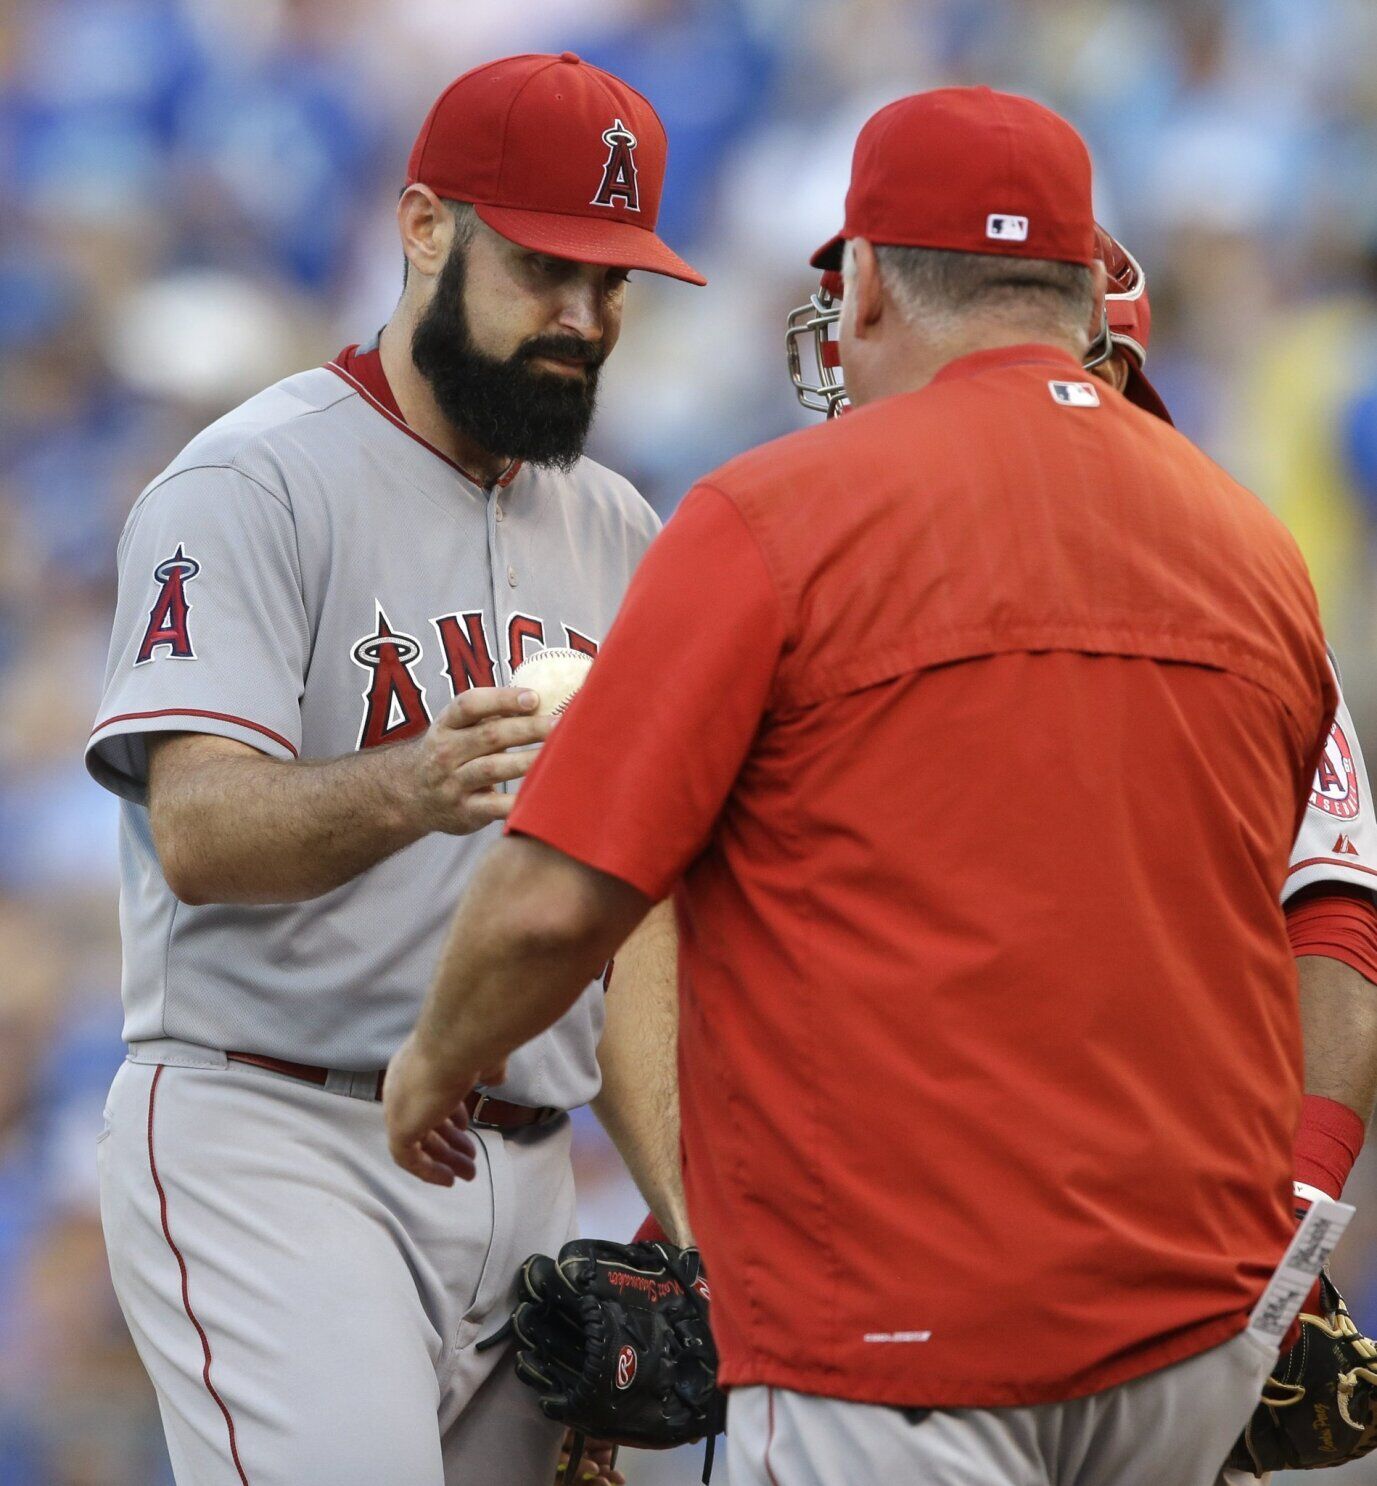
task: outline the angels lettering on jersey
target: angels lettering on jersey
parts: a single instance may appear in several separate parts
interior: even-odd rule
[[[436,617],[430,621],[449,682],[450,696],[432,707],[415,670],[425,651],[421,638],[397,630],[390,622],[381,604],[376,605],[375,629],[352,645],[351,659],[368,674],[357,746],[360,750],[411,738],[424,731],[447,700],[475,687],[496,687],[507,683],[499,671],[499,653],[491,641],[484,611],[465,611]],[[547,625],[540,617],[517,613],[509,618],[500,659],[508,678],[529,655],[547,646]],[[595,657],[598,643],[564,623],[562,645]]]

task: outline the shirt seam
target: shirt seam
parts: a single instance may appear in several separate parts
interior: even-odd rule
[[[170,971],[171,949],[177,914],[183,903],[169,889],[172,905],[163,949],[162,964],[162,988],[160,1024],[163,1038],[171,1036],[168,1029],[170,1010],[171,982]]]
[[[1141,629],[1130,623],[1114,628],[1099,623],[1088,625],[1038,620],[1038,639],[990,634],[988,622],[943,626],[908,647],[895,647],[882,664],[819,667],[808,676],[811,685],[794,688],[781,698],[781,705],[791,708],[809,707],[916,672],[1008,654],[1064,653],[1142,658],[1158,664],[1188,665],[1223,671],[1267,693],[1287,713],[1302,749],[1309,749],[1305,729],[1265,659],[1258,657],[1250,647],[1221,634],[1203,639],[1186,627],[1151,624]],[[1201,650],[1193,654],[1169,655],[1140,647],[1154,640],[1162,641],[1175,633],[1201,643]],[[967,635],[988,642],[977,649],[948,655],[945,647]],[[1203,650],[1217,646],[1221,658],[1204,659]],[[1093,643],[1083,632],[1088,629],[1099,632]],[[1053,636],[1058,627],[1074,633]],[[1140,648],[1124,649],[1134,639]]]
[[[289,497],[276,491],[232,461],[220,460],[179,466],[161,476],[144,491],[131,511],[131,516],[140,511],[143,505],[158,491],[182,476],[210,470],[223,470],[240,476],[266,494],[292,517],[295,529],[294,513]]]
[[[1032,366],[1044,366],[1063,370],[1066,364],[1058,358],[1050,356],[1028,356],[982,364],[955,370],[944,367],[927,386],[935,390],[945,385],[966,380],[972,380],[990,373]],[[1080,367],[1081,374],[1080,380],[1090,379],[1091,374]]]
[[[1047,1403],[1066,1403],[1100,1393],[1200,1355],[1246,1332],[1249,1312],[1242,1310],[1192,1323],[1176,1335],[1148,1339],[1125,1360],[1079,1371],[1068,1380],[1048,1380],[1029,1387],[1014,1386],[997,1378],[934,1373],[914,1382],[911,1395],[898,1370],[885,1373],[885,1383],[875,1384],[876,1368],[841,1368],[817,1357],[781,1356],[750,1341],[750,1357],[727,1357],[719,1369],[730,1387],[769,1386],[807,1393],[825,1393],[846,1402],[871,1403],[887,1407],[924,1406],[945,1409],[968,1408],[1034,1407]],[[839,1378],[848,1391],[836,1391]]]
[[[158,489],[179,475],[206,470],[222,469],[240,476],[251,485],[260,490],[282,508],[288,515],[293,538],[294,574],[297,596],[300,603],[308,642],[306,660],[303,669],[303,685],[309,672],[317,638],[316,629],[305,598],[300,533],[290,492],[277,492],[232,460],[228,462],[211,462],[179,468],[147,490],[136,506],[136,510]],[[340,398],[323,408],[311,408],[298,415],[303,418],[329,410],[345,399]]]
[[[547,65],[532,72],[518,88],[512,97],[503,118],[501,135],[502,147],[495,179],[493,184],[499,198],[503,193],[510,119],[524,93],[536,80],[544,75],[551,67],[559,65],[558,59],[551,58]],[[499,200],[486,204],[501,206],[506,204]]]
[[[246,471],[236,462],[245,448],[256,446],[266,438],[266,429],[243,439],[230,460],[207,460],[166,470],[147,486],[135,502],[131,515],[157,490],[182,474],[209,469],[226,469],[241,475],[291,511],[290,497],[276,491]],[[348,398],[352,389],[346,385],[339,395],[323,405],[302,407],[271,426],[275,429],[281,428],[313,415],[330,411]]]
[[[840,1268],[832,1235],[833,1219],[823,1195],[823,1182],[813,1180],[815,1230],[829,1286],[822,1308],[822,1324],[832,1330],[840,1323],[835,1308],[840,1279]],[[700,482],[700,488],[719,497],[736,518],[752,545],[769,584],[779,614],[781,658],[790,633],[789,611],[758,535],[744,513],[728,493],[710,482]],[[805,1097],[804,1102],[813,1136],[807,1144],[814,1153],[820,1151],[826,1136],[832,1132],[814,1092],[823,1087],[820,1079],[813,1077],[804,1080]],[[804,845],[795,817],[779,824],[788,836],[796,856],[804,856]],[[812,1065],[816,1064],[818,1051],[809,1037],[799,1047],[800,1054]],[[772,682],[756,731],[764,724],[775,689]],[[799,1026],[807,1028],[817,1025],[817,1019],[806,1012],[799,1019]],[[757,1295],[750,1298],[757,1316],[761,1315],[761,1301]],[[796,886],[790,895],[797,904],[802,895]],[[816,1173],[816,1154],[812,1168]],[[744,1154],[738,1151],[739,1159],[744,1160]]]
[[[700,481],[697,488],[715,494],[728,506],[749,539],[767,579],[779,613],[782,639],[788,639],[790,607],[786,602],[779,582],[768,559],[759,536],[735,499],[723,489],[708,481]]]

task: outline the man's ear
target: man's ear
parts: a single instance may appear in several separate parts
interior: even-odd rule
[[[451,214],[440,199],[430,188],[420,184],[411,184],[403,193],[397,205],[398,226],[404,252],[411,267],[428,278],[439,274],[447,257],[453,233]]]
[[[847,299],[854,297],[853,314],[853,333],[856,339],[867,339],[877,329],[882,317],[884,305],[884,289],[878,260],[874,247],[867,240],[858,238],[851,241],[853,261],[851,277],[846,289]]]

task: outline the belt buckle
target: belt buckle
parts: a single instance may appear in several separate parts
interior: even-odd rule
[[[484,1128],[496,1128],[481,1119],[482,1110],[492,1101],[490,1096],[479,1091],[476,1095],[476,1101],[470,1113],[470,1123]]]

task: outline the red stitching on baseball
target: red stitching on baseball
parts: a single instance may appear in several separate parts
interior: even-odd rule
[[[170,1232],[167,1196],[158,1174],[154,1150],[154,1114],[156,1091],[165,1066],[160,1064],[155,1070],[150,1088],[148,1111],[147,1140],[150,1169],[159,1200],[162,1231],[180,1269],[183,1308],[200,1338],[204,1360],[202,1376],[208,1392],[221,1411],[227,1427],[231,1455],[242,1486],[250,1486],[239,1457],[234,1423],[229,1410],[214,1386],[210,1376],[212,1353],[207,1334],[193,1310],[189,1299],[189,1279],[187,1265]]]

